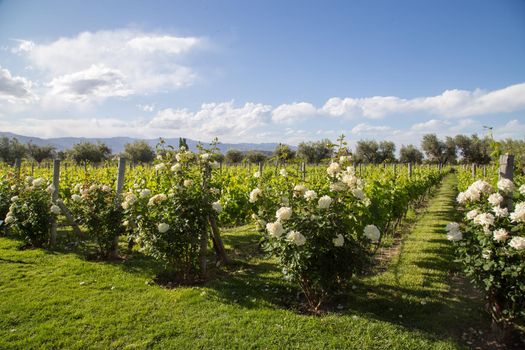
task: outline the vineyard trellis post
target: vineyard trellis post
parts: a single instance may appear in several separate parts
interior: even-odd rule
[[[476,173],[477,167],[475,163],[474,163],[471,165],[472,177],[474,180],[476,177]]]
[[[411,178],[412,176],[413,170],[413,166],[411,162],[409,163],[408,164],[408,177]]]
[[[306,176],[306,163],[303,161],[301,164],[301,178],[304,183]]]
[[[120,205],[120,198],[122,190],[124,186],[125,179],[126,163],[126,157],[120,157],[118,161],[118,170],[116,186],[116,190],[115,205],[118,206]],[[112,249],[112,254],[115,258],[118,254],[118,247],[119,235],[114,238]]]
[[[55,205],[57,203],[59,191],[60,175],[60,159],[53,159],[53,175],[52,184],[54,188],[52,195],[52,201]],[[53,215],[51,225],[50,239],[49,243],[51,247],[56,244],[57,228],[57,220]]]
[[[20,178],[21,165],[21,161],[23,161],[19,158],[16,158],[15,161],[14,165],[15,169],[15,176],[17,179]]]
[[[513,180],[514,156],[514,155],[505,154],[500,156],[499,162],[500,166],[498,176],[499,180],[504,179]],[[504,195],[507,199],[505,204],[504,202],[504,207],[508,208],[509,212],[511,211],[513,206],[513,202],[512,193]]]

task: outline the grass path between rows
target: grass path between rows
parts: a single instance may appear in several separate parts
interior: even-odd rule
[[[452,290],[449,283],[454,266],[451,246],[445,239],[443,227],[448,221],[453,205],[455,176],[448,175],[417,222],[413,231],[403,242],[399,254],[383,274],[355,280],[355,287],[347,297],[340,300],[340,310],[321,316],[304,315],[291,309],[288,295],[295,295],[294,289],[283,280],[273,261],[263,257],[258,249],[258,234],[249,226],[224,231],[224,240],[230,252],[239,261],[236,265],[223,272],[203,286],[168,289],[147,283],[161,270],[155,262],[138,254],[121,262],[92,262],[76,254],[34,250],[17,250],[18,242],[0,237],[0,349],[147,349],[151,348],[184,349],[204,348],[237,349],[283,349],[290,348],[313,349],[454,349],[464,347],[459,341],[462,330],[488,323],[479,302]]]

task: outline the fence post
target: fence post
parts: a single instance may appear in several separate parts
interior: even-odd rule
[[[118,206],[120,205],[120,199],[122,190],[124,186],[125,177],[126,163],[126,157],[120,157],[118,161],[118,173],[117,177],[116,190],[115,205]],[[115,236],[112,247],[112,256],[115,257],[118,255],[118,248],[119,236]]]
[[[305,181],[306,175],[306,164],[307,163],[303,162],[301,164],[301,177],[303,182]]]
[[[15,177],[18,179],[20,177],[21,165],[21,159],[16,157],[14,165],[15,169]]]
[[[53,159],[53,183],[54,191],[52,195],[52,203],[56,204],[58,197],[59,191],[60,169],[60,159]],[[56,244],[57,228],[57,220],[53,215],[52,220],[49,245],[52,246]]]
[[[259,174],[262,178],[263,172],[263,162],[259,162],[258,167]]]
[[[412,176],[413,170],[413,166],[411,162],[409,163],[408,164],[408,175],[410,179]]]
[[[512,181],[513,179],[514,155],[505,154],[500,156],[499,163],[500,163],[499,174],[499,180],[504,179],[508,179]],[[501,193],[507,200],[504,206],[508,208],[509,212],[512,210],[513,204],[512,193],[506,194]]]
[[[486,173],[487,168],[486,170],[486,165],[483,165],[483,176],[485,179],[487,172]]]
[[[471,165],[472,175],[472,176],[475,180],[476,176],[476,168],[477,168],[475,163]]]

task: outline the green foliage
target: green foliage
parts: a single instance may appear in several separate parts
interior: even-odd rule
[[[297,156],[303,159],[308,163],[313,164],[318,164],[324,159],[331,158],[332,154],[331,140],[325,139],[324,140],[316,141],[303,142],[298,145],[297,152]]]
[[[276,147],[274,151],[273,155],[278,162],[282,164],[286,163],[286,162],[291,160],[295,157],[295,153],[289,146],[285,144],[279,143]]]
[[[226,152],[225,157],[225,161],[229,164],[236,164],[241,163],[244,158],[244,153],[239,150],[234,149],[230,149]]]
[[[0,159],[8,163],[13,164],[16,159],[22,159],[27,153],[27,146],[21,143],[15,138],[9,138],[4,136],[0,138]]]
[[[129,143],[124,146],[124,154],[131,162],[135,163],[148,163],[154,160],[155,156],[155,152],[151,146],[147,142],[143,140],[139,140],[132,143]]]
[[[405,146],[403,145],[400,150],[400,156],[399,161],[402,163],[407,163],[418,164],[422,163],[424,156],[422,152],[413,145],[411,145]]]
[[[69,157],[74,160],[78,164],[84,164],[90,162],[95,163],[99,163],[109,158],[111,154],[111,150],[108,146],[103,143],[93,144],[94,143],[83,142],[74,145],[68,152]]]
[[[28,153],[30,157],[34,159],[37,163],[41,163],[44,160],[53,158],[53,154],[55,150],[56,149],[52,146],[48,145],[44,146],[40,146],[29,143],[27,146]]]

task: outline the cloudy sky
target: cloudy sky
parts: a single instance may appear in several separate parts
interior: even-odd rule
[[[360,139],[389,139],[401,144],[418,143],[422,134],[433,132],[443,136],[461,133],[487,133],[483,126],[493,127],[496,138],[525,138],[525,1],[432,0],[302,1],[56,1],[0,0],[0,130],[41,137],[80,136],[187,137],[207,142],[217,135],[222,142],[283,142],[294,144],[304,140],[333,139],[343,133],[353,142]]]

